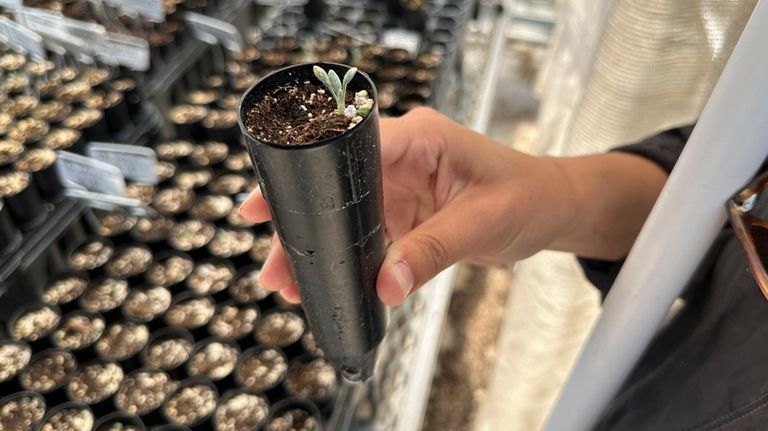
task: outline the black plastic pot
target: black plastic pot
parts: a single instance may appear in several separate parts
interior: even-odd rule
[[[153,255],[151,249],[146,245],[139,243],[128,243],[122,245],[116,249],[110,260],[106,263],[105,268],[107,275],[116,278],[124,279],[128,281],[130,285],[137,285],[143,282],[144,274],[151,264],[153,260]],[[126,256],[133,251],[134,257],[140,257],[146,260],[142,262],[133,262]],[[131,264],[126,268],[126,261]]]
[[[140,367],[140,354],[144,349],[149,341],[150,334],[147,325],[126,319],[117,321],[106,327],[104,333],[94,346],[94,350],[99,357],[112,360],[119,361],[119,363],[124,370],[130,370]],[[135,337],[139,334],[146,334],[146,338],[135,340],[135,344],[129,347],[124,346],[115,350],[111,346],[116,345],[120,347],[120,343],[124,343],[127,338],[126,332],[114,333],[121,327],[123,331],[130,330]]]
[[[176,383],[170,375],[164,371],[154,368],[139,368],[126,375],[117,391],[113,397],[114,406],[121,415],[140,418],[143,423],[150,424],[163,423],[164,421],[160,412],[160,408],[167,397],[175,388]],[[146,392],[130,393],[131,389],[142,391],[135,386],[131,387],[127,385],[135,385],[139,383],[137,379],[142,375],[153,375],[157,378],[161,376],[165,377],[167,386],[159,386],[152,389],[161,391],[152,394],[159,397],[153,398],[147,398]],[[144,401],[153,403],[142,405]],[[122,403],[118,400],[123,399]]]
[[[194,262],[192,258],[189,254],[183,252],[172,250],[165,250],[165,251],[155,254],[153,263],[145,274],[145,278],[149,284],[168,288],[173,293],[177,293],[184,290],[184,281],[191,274],[194,269]],[[170,273],[170,262],[178,262],[177,273]],[[186,266],[190,266],[188,271],[182,271]]]
[[[106,118],[103,114],[100,119],[92,124],[85,127],[82,131],[83,135],[87,141],[92,142],[108,142],[112,137]]]
[[[287,398],[273,405],[270,411],[270,415],[265,428],[270,430],[270,425],[279,417],[290,411],[295,410],[297,414],[291,415],[292,420],[289,429],[304,429],[309,430],[313,429],[319,431],[323,429],[323,422],[321,414],[317,406],[312,402],[307,400],[296,398]],[[306,422],[313,419],[317,424],[317,428],[309,428]]]
[[[97,235],[93,235],[82,239],[66,250],[65,255],[70,268],[76,271],[88,271],[92,280],[99,276],[104,274],[104,266],[114,254],[115,247],[111,240]],[[100,259],[89,260],[86,262],[80,262],[76,261],[75,253],[85,249],[90,243],[101,243],[104,250],[104,256],[99,255]]]
[[[125,426],[130,426],[137,431],[145,431],[145,426],[141,419],[135,416],[128,414],[119,412],[115,412],[107,415],[99,419],[93,427],[93,431],[109,431],[115,429],[125,429]]]
[[[171,394],[168,397],[161,408],[161,413],[168,423],[188,426],[193,430],[208,430],[212,429],[209,420],[215,410],[215,403],[217,403],[219,398],[217,388],[211,380],[203,377],[190,377],[180,382],[178,388]],[[189,423],[183,424],[176,421],[169,413],[169,407],[172,405],[174,397],[188,387],[205,387],[212,392],[214,399],[214,405],[209,413],[203,410],[197,412],[199,417],[194,420],[190,420]],[[200,401],[199,397],[197,400]]]
[[[90,228],[98,234],[110,239],[114,243],[131,243],[132,241],[129,233],[135,225],[137,221],[136,217],[123,210],[108,211],[93,209],[87,212],[85,217],[88,222]]]
[[[60,404],[47,411],[44,419],[40,422],[38,428],[35,430],[41,431],[44,425],[62,411],[83,412],[95,423],[95,417],[93,412],[89,406],[83,403],[77,402],[65,402],[67,403]],[[86,428],[80,430],[71,426],[65,428],[75,431],[90,431],[93,424],[92,422],[89,427],[86,424]]]
[[[84,310],[88,311],[101,313],[108,324],[122,318],[120,308],[127,298],[129,291],[129,287],[127,281],[107,276],[102,276],[92,280],[89,286],[77,300],[79,307]],[[109,297],[105,300],[104,292],[110,292]]]
[[[42,300],[46,303],[57,305],[61,308],[61,312],[65,314],[77,309],[77,300],[88,287],[90,280],[87,272],[75,271],[65,271],[51,278],[46,284],[41,293]],[[71,287],[64,291],[60,290],[59,284],[65,285],[76,286],[78,287]],[[58,293],[55,291],[59,289]]]
[[[33,180],[41,197],[49,201],[55,201],[60,197],[64,187],[59,177],[55,166],[56,154],[52,150],[42,149],[28,150],[27,157],[23,156],[16,164],[17,168],[29,171],[33,176]],[[36,156],[40,160],[29,159]],[[43,159],[44,156],[47,160]]]
[[[140,354],[140,357],[143,365],[150,368],[155,367],[167,372],[176,380],[187,377],[183,366],[191,355],[195,341],[191,333],[185,329],[177,327],[168,327],[155,332],[150,335],[150,339],[145,347]],[[188,342],[190,349],[188,355],[176,364],[170,365],[166,365],[154,362],[149,358],[151,347],[162,341],[172,339],[179,339]]]
[[[72,353],[66,350],[54,348],[41,351],[32,356],[26,370],[19,374],[20,384],[24,390],[35,391],[43,395],[48,405],[56,405],[68,401],[66,390],[66,386],[75,374],[77,370],[77,361]],[[56,383],[51,387],[44,387],[39,385],[39,381],[30,376],[31,380],[27,380],[28,373],[34,370],[42,370],[42,374],[47,374],[46,378]],[[69,370],[61,368],[57,370],[51,361],[54,357],[61,361],[67,361],[71,367]],[[66,374],[60,375],[57,381],[51,379],[50,373],[55,371],[65,371]]]
[[[4,379],[0,381],[0,394],[9,394],[21,390],[20,382],[17,377],[31,360],[32,350],[28,344],[22,341],[10,340],[0,340],[0,352],[4,352],[4,356],[7,349],[18,349],[19,357],[17,358],[18,362],[14,363],[12,367],[0,370],[3,374]],[[9,361],[8,357],[3,359],[4,362]]]
[[[2,257],[16,249],[20,243],[22,238],[21,233],[17,228],[11,217],[10,210],[5,204],[1,198],[0,200],[0,257]]]
[[[238,272],[233,282],[227,290],[230,297],[240,304],[246,304],[259,303],[262,310],[267,309],[275,304],[268,300],[272,292],[263,288],[258,280],[258,278],[262,265],[257,263],[241,268]]]
[[[117,133],[125,129],[131,125],[131,118],[128,107],[128,104],[123,94],[119,94],[119,98],[110,106],[105,107],[104,112],[106,123],[111,133]]]
[[[14,223],[23,230],[29,230],[39,225],[45,220],[47,213],[43,206],[43,203],[37,190],[33,183],[33,175],[24,171],[11,171],[0,176],[0,183],[11,182],[16,183],[0,193],[0,198],[3,198]]]
[[[312,71],[313,64],[304,64],[283,69],[265,77],[244,94],[238,112],[238,120],[245,136],[264,195],[268,202],[278,234],[289,258],[291,269],[297,282],[309,323],[326,355],[350,380],[363,381],[372,375],[378,346],[385,334],[387,325],[386,309],[376,295],[376,278],[385,254],[380,142],[375,87],[366,74],[358,73],[349,85],[351,91],[367,90],[374,100],[374,109],[354,128],[337,137],[300,145],[285,146],[259,140],[249,134],[244,123],[244,112],[265,95],[280,86],[316,79]],[[334,70],[342,77],[348,68],[342,65],[325,63],[321,67]]]
[[[7,333],[14,339],[24,341],[30,345],[34,351],[38,351],[52,347],[48,337],[55,329],[59,324],[61,320],[61,312],[58,306],[35,301],[19,308],[10,317],[7,322]],[[14,329],[19,319],[30,313],[43,310],[47,310],[47,314],[52,317],[57,316],[56,321],[48,328],[44,328],[39,330],[35,329],[35,332],[30,334],[22,333],[17,333]]]
[[[241,352],[234,374],[235,382],[241,387],[265,394],[272,400],[279,399],[285,397],[285,392],[281,384],[287,375],[288,367],[288,360],[282,350],[265,346],[257,346]],[[248,372],[250,366],[254,372]]]
[[[260,318],[253,332],[253,336],[258,344],[266,346],[280,348],[290,360],[291,359],[302,354],[301,339],[307,329],[305,321],[302,317],[299,310],[284,306],[278,305],[278,306],[265,312]]]
[[[164,320],[167,325],[186,329],[191,332],[195,339],[201,339],[208,336],[206,325],[209,323],[215,312],[216,301],[209,295],[199,295],[193,292],[187,291],[174,296],[172,303],[165,315]],[[193,316],[190,319],[189,315],[184,316],[180,311],[177,316],[177,308],[188,304],[193,301],[200,301],[200,307],[205,307],[207,312],[207,308],[210,307],[210,317],[205,319],[206,315],[201,315],[199,320]],[[178,315],[182,320],[176,321]]]
[[[132,118],[138,118],[138,115],[141,111],[141,101],[142,97],[138,88],[135,78],[130,76],[124,75],[111,82],[111,88],[117,91],[121,91],[124,95],[127,110]]]
[[[23,429],[26,425],[31,429],[35,429],[37,424],[42,420],[45,414],[46,403],[43,397],[38,393],[30,391],[21,391],[4,396],[0,401],[0,407],[5,414],[13,415],[22,420],[30,419],[32,423],[17,424],[13,424],[12,429]],[[5,408],[7,404],[16,400],[22,399],[23,397],[31,401],[34,400],[36,405],[35,410],[26,411],[24,415],[16,409],[13,410]],[[5,417],[2,421],[2,423],[7,423],[6,420],[10,421],[13,419]],[[35,416],[39,417],[39,419],[35,421]],[[18,424],[18,428],[14,427]]]
[[[132,288],[128,296],[121,306],[121,313],[128,319],[143,323],[151,330],[161,329],[164,325],[161,318],[170,306],[172,299],[172,293],[165,287],[154,285],[146,285]],[[157,297],[149,296],[154,293]],[[137,299],[138,295],[144,296]]]
[[[238,360],[241,352],[236,340],[213,336],[202,340],[196,344],[192,354],[186,364],[187,374],[192,377],[204,377],[213,381],[220,393],[222,393],[235,387],[235,381],[234,374],[237,368]],[[204,349],[208,349],[214,343],[224,346],[229,349],[229,351],[235,355],[231,363],[232,370],[225,374],[223,373],[219,374],[204,366],[202,370],[195,370],[194,363],[197,355],[201,353]],[[204,364],[207,361],[209,356],[207,351],[200,355]],[[212,365],[208,363],[204,365]]]
[[[133,240],[147,244],[152,248],[154,252],[159,252],[166,249],[165,242],[171,229],[175,226],[175,222],[172,218],[161,216],[152,218],[144,217],[140,217],[137,222],[136,226],[131,230],[130,235]]]
[[[98,416],[105,415],[114,411],[112,399],[119,387],[119,381],[113,389],[108,386],[104,393],[100,393],[101,398],[94,398],[94,393],[86,393],[82,399],[72,392],[74,387],[75,382],[87,367],[99,365],[114,365],[120,368],[122,372],[121,381],[125,374],[125,370],[120,366],[118,362],[110,359],[99,358],[91,361],[80,366],[77,373],[66,387],[66,392],[69,399],[80,403],[87,404],[91,410]],[[96,388],[97,380],[99,384],[106,384],[102,376],[98,376],[88,384],[94,385],[88,389],[92,391]]]
[[[237,424],[243,426],[253,425],[251,430],[259,430],[266,422],[268,418],[269,408],[269,401],[264,395],[257,392],[242,388],[238,388],[226,392],[221,398],[212,418],[213,422],[213,429],[216,431],[222,431],[223,427],[219,426],[219,416],[226,416],[227,403],[232,399],[238,396],[245,395],[251,397],[255,397],[259,399],[256,411],[251,410],[251,412],[256,414],[249,416],[249,424]],[[232,410],[238,411],[234,407]]]
[[[286,379],[282,383],[288,396],[311,400],[322,410],[331,407],[339,388],[338,375],[331,365],[326,359],[307,353],[291,361]],[[333,380],[328,379],[330,370],[334,376]]]
[[[99,313],[82,310],[76,310],[70,312],[63,316],[58,328],[49,336],[51,344],[57,348],[61,349],[65,349],[73,353],[78,362],[82,363],[93,359],[97,356],[92,347],[106,330],[106,323],[103,316]],[[87,341],[81,344],[75,345],[68,344],[65,337],[58,337],[59,331],[63,331],[64,335],[68,331],[73,330],[81,332],[85,330],[78,327],[79,324],[69,324],[70,320],[79,317],[83,317],[90,320],[90,325],[99,325],[98,320],[101,320],[101,325],[105,325],[101,331],[91,328],[93,336],[91,342]]]
[[[151,431],[189,431],[191,430],[187,427],[171,424],[165,424],[167,425],[163,425],[157,426],[152,428]]]

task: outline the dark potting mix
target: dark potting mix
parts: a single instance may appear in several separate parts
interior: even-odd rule
[[[339,85],[344,94],[343,110],[329,88],[332,84],[323,83],[319,77],[311,80],[299,81],[281,86],[271,91],[244,111],[244,122],[248,132],[258,139],[269,142],[286,145],[300,145],[341,135],[362,121],[373,106],[373,101],[366,90],[355,92]],[[325,75],[335,76],[335,71]],[[356,70],[356,69],[350,74],[350,81]],[[338,76],[334,80],[340,84]]]

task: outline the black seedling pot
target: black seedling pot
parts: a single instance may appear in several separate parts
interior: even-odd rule
[[[92,402],[77,398],[72,392],[72,386],[71,382],[66,387],[66,392],[69,399],[74,402],[85,404],[93,412],[96,417],[109,414],[115,411],[114,407],[113,398],[118,388],[101,400],[95,400]],[[98,364],[102,365],[109,364],[115,364],[119,366],[119,362],[111,359],[101,358],[97,358],[78,367],[78,373],[80,373],[83,368]],[[103,382],[103,376],[99,376],[95,378]],[[127,374],[124,368],[121,367],[123,375]],[[73,379],[77,378],[78,374],[76,373]]]
[[[235,387],[236,385],[234,375],[237,365],[239,356],[241,352],[239,346],[235,340],[222,337],[213,336],[201,340],[196,343],[193,351],[189,359],[186,364],[187,375],[191,377],[203,377],[211,380],[216,386],[220,393],[222,393]],[[218,343],[228,347],[237,352],[237,356],[234,360],[232,371],[224,376],[213,375],[199,372],[196,375],[193,368],[193,361],[199,352],[214,343]],[[214,362],[221,362],[219,361],[211,361]],[[209,356],[205,354],[206,358]]]
[[[263,413],[263,418],[258,419],[259,416],[253,417],[252,418],[257,425],[250,429],[257,430],[261,430],[263,425],[265,424],[268,417],[269,401],[265,395],[245,388],[237,388],[228,391],[221,396],[217,409],[214,413],[213,424],[213,431],[223,431],[229,429],[228,427],[221,427],[217,419],[219,409],[223,408],[231,399],[237,396],[245,394],[246,395],[258,397],[263,401],[263,410],[260,412]]]
[[[40,294],[43,302],[50,303],[59,306],[61,310],[64,314],[77,310],[77,300],[87,288],[90,281],[89,274],[85,271],[65,270],[51,277],[42,289]],[[79,292],[75,291],[71,292],[67,291],[67,294],[62,294],[62,296],[55,296],[49,291],[56,287],[60,283],[66,283],[69,280],[78,280],[86,288]]]
[[[87,412],[86,415],[90,416],[95,423],[95,416],[91,408],[87,405],[80,402],[70,401],[58,405],[48,410],[45,416],[35,429],[38,431],[42,431],[47,421],[54,417],[58,413],[64,411],[70,410],[74,412]]]
[[[110,132],[114,134],[126,129],[132,122],[127,102],[124,95],[121,94],[118,100],[104,109],[105,120]]]
[[[218,403],[219,393],[214,383],[208,378],[196,376],[198,377],[190,377],[185,379],[180,382],[178,388],[169,395],[161,407],[161,414],[167,423],[179,425],[168,413],[168,408],[174,396],[188,387],[200,386],[204,386],[210,389],[213,393],[216,403]],[[210,420],[215,410],[215,408],[206,414],[200,414],[200,417],[192,423],[187,426],[194,431],[210,431],[213,427]]]
[[[317,406],[311,401],[305,399],[295,398],[286,398],[274,404],[270,409],[270,414],[265,428],[270,430],[270,426],[275,419],[288,411],[295,410],[304,412],[301,416],[301,423],[310,418],[314,418],[317,424],[323,429],[323,422],[321,413]],[[294,429],[302,429],[302,424],[293,424]]]
[[[2,257],[13,251],[20,244],[22,237],[20,232],[14,223],[9,209],[0,198],[0,257]]]
[[[84,363],[94,359],[97,357],[93,347],[96,342],[101,336],[106,328],[96,335],[99,335],[94,341],[73,347],[69,345],[65,346],[59,345],[55,338],[56,330],[49,336],[51,345],[59,349],[63,349],[71,352],[79,363]],[[63,316],[57,330],[63,328],[68,321],[73,317],[82,316],[90,318],[92,322],[98,319],[104,320],[103,316],[99,313],[82,310],[74,310]],[[76,304],[76,301],[72,301],[71,304]]]
[[[193,336],[188,330],[177,327],[167,327],[152,333],[148,342],[140,354],[142,364],[146,367],[153,368],[154,364],[151,363],[148,358],[150,347],[157,341],[169,339],[181,339],[187,341],[190,345],[194,345],[195,340]],[[187,377],[184,365],[191,355],[192,351],[190,350],[189,354],[183,361],[176,365],[171,367],[165,367],[159,368],[168,373],[174,379],[179,380]]]
[[[0,341],[0,351],[4,348],[8,348],[13,345],[18,346],[20,350],[26,351],[30,356],[26,356],[26,362],[21,362],[7,369],[2,370],[7,377],[4,380],[0,381],[0,394],[10,394],[21,390],[21,386],[18,377],[26,366],[30,363],[32,350],[28,344],[22,341],[6,339]]]
[[[28,369],[19,374],[19,379],[24,390],[35,391],[39,393],[45,397],[47,405],[57,405],[68,401],[66,389],[68,384],[77,371],[77,361],[72,353],[64,349],[52,348],[40,351],[33,355],[28,365]],[[40,388],[26,387],[23,381],[26,372],[32,372],[31,366],[44,359],[53,356],[57,356],[69,361],[73,368],[60,378],[60,380],[52,387],[44,391]],[[47,368],[45,372],[50,372],[52,368]],[[36,376],[40,378],[46,376]]]
[[[14,171],[7,174],[7,175],[16,177],[18,181],[12,188],[7,190],[8,193],[2,196],[14,223],[23,230],[30,230],[41,224],[47,218],[47,213],[43,206],[43,202],[33,182],[32,174],[20,171]]]
[[[10,337],[25,342],[31,346],[32,350],[36,352],[53,347],[48,337],[60,323],[62,314],[60,309],[57,305],[47,304],[36,300],[21,306],[12,313],[6,324],[6,330]],[[53,312],[58,318],[50,328],[36,329],[33,335],[19,338],[15,336],[14,328],[18,320],[26,314],[43,309],[47,309]]]
[[[353,92],[367,90],[374,100],[374,108],[358,125],[339,136],[301,145],[286,146],[258,140],[248,133],[244,123],[244,113],[266,94],[281,86],[309,81],[318,82],[312,71],[313,64],[304,64],[283,69],[265,77],[245,93],[238,109],[238,120],[245,136],[262,191],[269,205],[278,234],[289,258],[291,270],[297,283],[310,326],[327,357],[351,380],[362,381],[372,376],[378,346],[385,334],[387,326],[386,309],[376,295],[376,279],[385,254],[380,140],[375,87],[367,75],[358,72],[348,87]],[[334,70],[343,77],[348,66],[321,62],[320,67]]]
[[[10,394],[6,393],[2,393],[2,398],[0,398],[0,408],[2,409],[2,413],[0,413],[3,423],[7,423],[11,421],[13,416],[18,415],[23,418],[22,413],[6,407],[7,404],[15,400],[26,398],[31,399],[35,399],[39,402],[39,406],[43,408],[41,413],[45,414],[46,402],[42,395],[36,392],[30,391],[22,391]],[[10,428],[14,428],[13,425],[19,425],[20,428],[26,426],[30,429],[37,429],[38,425],[42,420],[44,418],[41,418],[33,423],[21,424],[12,424]]]
[[[96,423],[93,428],[94,431],[107,431],[115,429],[123,429],[123,427],[128,426],[132,427],[131,429],[138,431],[145,431],[145,426],[140,418],[130,414],[119,412],[113,412],[99,419]]]

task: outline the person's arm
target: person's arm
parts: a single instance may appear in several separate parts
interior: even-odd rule
[[[464,260],[482,263],[505,263],[527,257],[544,248],[570,251],[595,258],[614,259],[623,257],[631,246],[666,179],[666,172],[655,163],[636,155],[618,153],[562,159],[530,156],[502,146],[485,137],[459,125],[432,109],[415,109],[401,118],[381,120],[386,229],[392,240],[378,278],[378,293],[384,303],[397,306],[413,290],[453,263]],[[285,255],[277,242],[262,270],[262,282],[266,288],[279,291],[289,301],[299,301],[298,293],[289,273]],[[254,222],[269,220],[268,205],[256,190],[240,209],[243,217]]]
[[[576,203],[574,207],[574,219],[570,228],[554,239],[548,248],[572,252],[580,256],[608,260],[617,260],[626,256],[661,190],[668,174],[656,163],[633,154],[616,152],[604,154],[571,158],[553,159],[567,177]]]

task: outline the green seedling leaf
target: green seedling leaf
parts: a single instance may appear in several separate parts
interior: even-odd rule
[[[313,66],[313,73],[327,89],[333,93],[332,87],[330,81],[329,76],[325,70],[318,66]]]
[[[337,103],[337,108],[339,113],[343,114],[345,107],[345,95],[342,91],[342,85],[341,81],[339,77],[334,70],[330,70],[328,74],[332,88],[333,88],[332,93]]]
[[[330,70],[328,73],[331,85],[338,95],[342,87],[341,81],[339,77],[334,70]]]
[[[344,100],[347,92],[347,87],[357,72],[358,68],[353,67],[348,70],[344,76],[341,94],[342,94],[342,100]]]
[[[366,108],[362,107],[357,109],[357,115],[361,116],[362,117],[366,117],[369,113],[370,112],[370,108]]]
[[[345,75],[344,75],[342,88],[345,90],[351,81],[358,70],[356,67],[352,67],[347,71]]]

